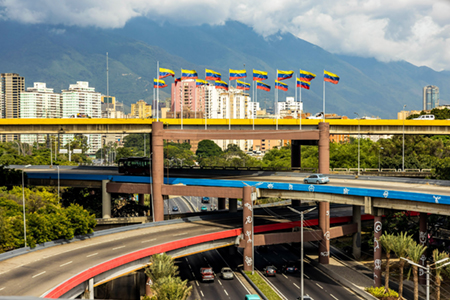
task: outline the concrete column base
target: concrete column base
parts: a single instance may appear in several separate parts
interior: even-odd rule
[[[226,209],[226,198],[218,198],[218,209],[221,210]]]
[[[111,181],[109,180],[102,180],[102,218],[111,218],[111,194],[107,192],[107,183]]]

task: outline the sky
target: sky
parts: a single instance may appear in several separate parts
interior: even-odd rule
[[[300,38],[317,45],[332,53],[375,58],[384,62],[399,60],[405,60],[418,66],[427,66],[437,71],[450,70],[450,0],[348,0],[344,1],[328,0],[189,0],[18,0],[0,0],[0,19],[16,21],[29,24],[42,24],[107,28],[121,28],[131,19],[137,17],[145,17],[161,23],[167,22],[183,25],[222,25],[228,20],[238,21],[251,27],[259,34],[265,37],[281,32],[289,32]]]

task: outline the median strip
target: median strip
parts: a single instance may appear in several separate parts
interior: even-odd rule
[[[263,279],[256,271],[253,276],[251,271],[245,271],[244,273],[253,283],[264,295],[268,300],[282,300],[282,299]]]

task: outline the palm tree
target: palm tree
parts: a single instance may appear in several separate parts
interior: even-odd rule
[[[408,236],[406,232],[402,232],[396,236],[393,240],[392,250],[398,258],[407,256],[407,250],[412,242],[413,244],[413,240],[411,236]],[[404,268],[406,261],[401,259],[400,258],[399,265],[400,272],[399,281],[399,294],[400,298],[402,298],[403,288],[403,280]]]
[[[410,245],[407,249],[407,255],[410,260],[417,264],[419,264],[421,258],[427,248],[426,246],[419,244],[418,244],[414,242],[414,243]],[[413,270],[414,282],[414,300],[418,300],[418,266],[416,265],[412,265]]]
[[[440,300],[440,289],[442,277],[441,279],[441,272],[444,270],[441,268],[439,268],[439,265],[436,265],[435,274],[436,272],[436,299],[439,300]],[[437,249],[435,249],[432,254],[434,262],[435,263],[441,260],[449,257],[450,256],[446,253],[444,252],[439,252],[439,250]]]
[[[180,277],[172,277],[168,276],[170,277],[165,277],[161,278],[155,283],[154,288],[156,296],[151,299],[162,300],[185,300],[189,297],[191,293],[192,287],[187,285],[187,280],[182,281]]]
[[[146,285],[146,292],[148,296],[152,296],[155,292],[156,282],[162,278],[169,277],[174,277],[178,275],[178,265],[177,267],[169,254],[168,256],[165,252],[160,254],[156,254],[151,256],[150,261],[150,266],[145,269],[145,274],[151,279],[152,284],[148,290]]]
[[[390,263],[390,259],[391,251],[393,250],[394,240],[395,238],[393,234],[383,234],[380,238],[379,242],[380,242],[385,251],[386,255],[386,261],[385,282],[385,290],[389,292],[389,277]]]

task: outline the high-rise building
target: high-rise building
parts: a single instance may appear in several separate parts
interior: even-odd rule
[[[286,111],[290,111],[290,113],[293,117],[297,117],[301,112],[303,108],[302,106],[303,102],[295,102],[295,98],[293,97],[286,97],[286,101],[284,102],[278,102],[277,104],[278,108],[277,110],[278,114],[285,116],[287,115]]]
[[[439,89],[437,86],[429,85],[423,88],[423,110],[430,110],[434,108],[439,106]]]
[[[20,97],[20,118],[61,118],[61,95],[57,93],[54,93],[53,89],[46,87],[46,83],[39,82],[35,82],[33,87],[28,87],[26,92],[21,92]],[[31,144],[35,142],[41,143],[45,142],[45,135],[31,135],[27,134],[20,137],[21,142]]]
[[[85,118],[101,118],[101,93],[95,91],[95,87],[89,87],[89,82],[79,81],[75,84],[70,84],[68,90],[63,90],[61,94],[61,114],[63,118],[74,118],[78,117]],[[101,146],[101,136],[98,134],[89,134],[88,136],[89,153],[95,153]],[[74,135],[63,135],[63,142],[64,145],[73,139]]]
[[[144,100],[140,100],[135,103],[136,104],[131,104],[131,110],[130,117],[135,118],[148,118],[152,116],[152,107],[149,103],[148,105]]]
[[[116,101],[115,97],[102,95],[101,98],[101,110],[102,118],[124,118],[123,108],[123,104]]]
[[[18,74],[14,73],[2,73],[0,76],[0,87],[1,91],[0,98],[0,118],[20,118],[20,94],[24,91],[25,87],[25,79]],[[5,135],[1,136],[1,141],[11,141],[17,139],[17,136],[13,135]]]

